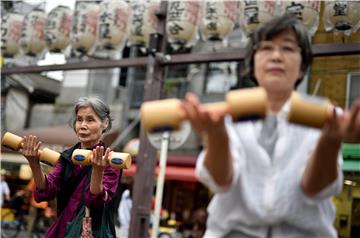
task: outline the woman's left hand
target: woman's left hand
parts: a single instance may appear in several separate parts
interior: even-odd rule
[[[104,149],[106,149],[102,146],[98,146],[94,149],[93,150],[93,157],[91,162],[92,162],[93,169],[98,170],[102,172],[109,163],[109,157],[111,152],[110,148],[107,148],[105,151],[105,155],[104,153]]]
[[[341,142],[350,143],[360,143],[360,99],[359,101],[354,102],[352,106],[351,110],[346,110],[342,115],[337,115],[335,107],[333,108],[332,115],[328,118],[322,131],[322,136],[327,142],[340,144]]]
[[[346,143],[360,143],[360,100],[358,100],[353,103],[350,111],[346,111],[344,114],[341,119],[342,119],[341,123],[343,126],[343,141]]]

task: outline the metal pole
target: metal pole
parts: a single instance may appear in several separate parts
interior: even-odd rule
[[[162,204],[165,175],[166,166],[167,160],[167,156],[169,141],[170,133],[168,132],[164,132],[162,136],[161,151],[160,149],[159,173],[157,178],[156,195],[155,203],[154,216],[152,230],[152,238],[157,238],[159,229],[160,211]]]

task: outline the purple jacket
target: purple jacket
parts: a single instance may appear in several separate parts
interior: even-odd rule
[[[77,211],[84,193],[85,193],[85,202],[88,207],[93,206],[103,206],[104,202],[103,199],[106,190],[109,196],[108,201],[109,201],[114,197],[118,184],[120,174],[120,170],[109,166],[104,169],[103,184],[103,192],[97,195],[91,193],[88,185],[90,181],[86,175],[80,180],[79,184],[71,195],[67,204],[48,230],[45,235],[45,238],[62,238],[65,234],[67,223],[73,220],[77,214]],[[64,166],[64,164],[59,161],[58,162],[46,178],[46,188],[42,190],[37,188],[35,192],[35,199],[37,202],[44,201],[48,201],[54,199],[61,193],[62,189],[67,189],[65,188],[71,184],[62,183],[62,177]],[[72,169],[71,178],[81,175],[82,171],[86,169],[86,167],[72,164]],[[84,190],[84,186],[86,186],[85,192]]]

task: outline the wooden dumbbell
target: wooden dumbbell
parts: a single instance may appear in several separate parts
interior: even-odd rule
[[[112,152],[109,161],[111,167],[121,169],[126,169],[130,168],[132,160],[132,159],[129,153]],[[89,165],[91,164],[91,160],[93,157],[93,153],[91,150],[79,149],[75,149],[72,155],[72,160],[74,164],[83,165]]]
[[[325,122],[328,118],[332,117],[333,111],[334,106],[330,102],[329,100],[325,99],[310,97],[303,96],[295,92],[293,92],[291,96],[290,103],[290,108],[288,116],[288,120],[289,122],[303,125],[316,128],[321,128],[324,126]],[[360,123],[360,114],[357,118],[357,123]],[[339,113],[339,111],[336,112]]]
[[[20,147],[21,149],[21,144],[23,140],[23,138],[9,132],[6,132],[3,137],[2,140],[2,145],[15,151],[19,151]],[[60,157],[60,153],[57,152],[49,149],[48,148],[44,148],[44,149],[39,150],[40,156],[40,160],[44,162],[46,162],[54,166]]]
[[[267,96],[265,90],[259,87],[255,88],[234,90],[227,93],[225,97],[225,102],[221,102],[204,104],[207,109],[216,111],[220,109],[225,111],[232,116],[233,121],[238,121],[256,119],[265,117],[267,110]],[[164,100],[159,100],[144,102],[140,109],[142,125],[147,132],[157,132],[171,130],[178,130],[182,121],[187,119],[181,104],[182,102],[178,99],[166,99]]]

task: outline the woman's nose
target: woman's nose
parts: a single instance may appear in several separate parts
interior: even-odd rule
[[[82,121],[80,124],[81,129],[82,128],[87,126],[87,125],[86,121]]]
[[[272,61],[277,61],[277,62],[282,60],[283,56],[283,54],[280,48],[279,47],[275,47],[271,52],[270,56]]]

